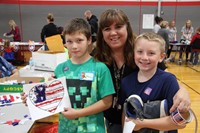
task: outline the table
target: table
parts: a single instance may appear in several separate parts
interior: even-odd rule
[[[175,42],[177,43],[170,43],[170,44],[173,48],[175,46],[176,47],[175,52],[175,54],[171,57],[170,58],[171,61],[174,62],[175,62],[175,58],[178,51],[179,53],[179,55],[181,58],[182,61],[182,53],[185,52],[186,52],[187,45],[188,46],[190,45],[188,44],[183,43],[179,42]],[[178,64],[181,64],[183,62],[178,62]]]
[[[27,115],[30,117],[30,115],[27,107],[22,103],[16,103],[18,104],[13,104],[10,106],[6,106],[0,107],[0,113],[4,113],[4,115],[0,116],[0,122],[11,120],[17,119],[21,120],[24,119],[24,116]],[[34,122],[31,120],[26,121],[23,125],[16,125],[16,126],[5,124],[0,124],[0,132],[2,133],[6,132],[7,133],[12,133],[16,132],[21,133],[27,133],[31,128]]]
[[[33,125],[31,129],[30,128],[30,133],[34,132],[38,132],[38,130],[42,130],[49,126],[53,128],[58,122],[58,114],[56,114],[51,116],[50,116],[36,121]],[[19,73],[20,77],[44,77],[46,80],[54,74],[54,72],[48,71],[34,70],[34,68],[31,69],[29,65],[28,65],[24,67],[20,69],[19,68]]]
[[[27,59],[25,53],[31,53],[32,51],[36,51],[41,48],[44,44],[40,42],[10,42],[10,45],[13,46],[15,54],[15,59],[16,57],[17,62],[22,62],[23,65],[23,63],[28,61],[30,57],[27,57]],[[4,47],[3,43],[0,43],[0,51],[1,55],[2,55]]]
[[[37,128],[37,130],[40,129],[40,126],[45,126],[51,124],[53,125],[54,123],[58,122],[58,114],[51,116],[35,121],[35,122],[30,120],[24,123],[26,124],[22,125],[18,125],[14,126],[5,124],[0,124],[0,133],[5,133],[3,132],[10,133],[15,133],[13,132],[23,133],[34,132]],[[16,103],[18,104],[13,104],[10,106],[6,106],[0,107],[0,113],[5,113],[4,115],[0,116],[0,122],[17,119],[23,119],[24,115],[28,115],[30,118],[30,114],[28,108],[22,103]],[[19,73],[20,77],[42,77],[46,78],[50,77],[53,73],[53,72],[44,71],[40,71],[32,69],[29,68],[31,67],[27,65],[19,70]],[[4,94],[5,96],[5,93],[0,93],[0,95]]]

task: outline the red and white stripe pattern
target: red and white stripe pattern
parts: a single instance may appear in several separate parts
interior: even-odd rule
[[[50,84],[47,86],[46,87],[45,96],[46,94],[46,100],[42,102],[36,103],[35,106],[40,108],[46,111],[54,113],[57,108],[57,107],[62,99],[63,99],[64,93],[64,88],[61,82],[59,81],[54,81],[54,82]]]

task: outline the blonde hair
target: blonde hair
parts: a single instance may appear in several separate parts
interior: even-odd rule
[[[191,28],[192,26],[192,21],[188,19],[187,21],[186,19],[185,26],[187,28]],[[187,25],[188,24],[190,25]]]
[[[17,25],[14,20],[9,20],[9,26],[15,30],[15,28]]]
[[[54,20],[54,17],[52,13],[50,13],[47,15],[47,19],[51,22],[55,21]]]
[[[175,20],[172,20],[169,24],[170,29],[171,28],[175,27],[176,26],[172,24],[174,23],[175,25]]]
[[[165,53],[165,40],[159,35],[155,33],[151,32],[147,32],[143,33],[136,37],[135,44],[136,44],[139,39],[145,39],[149,41],[158,42],[156,43],[160,44],[160,49],[162,53]]]
[[[168,21],[162,21],[160,24],[161,29],[162,28],[166,28],[168,25]]]

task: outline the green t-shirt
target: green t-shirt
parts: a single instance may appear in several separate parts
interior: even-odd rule
[[[74,64],[70,61],[72,60],[67,60],[67,61],[58,65],[55,70],[55,74],[57,78],[65,76],[66,77],[68,92],[70,97],[72,108],[75,108],[74,109],[87,107],[95,103],[100,100],[104,97],[112,94],[115,93],[113,84],[109,69],[108,69],[106,65],[100,62],[95,61],[93,58],[89,59],[89,60],[82,64]],[[74,120],[69,120],[66,118],[61,114],[59,116],[59,125],[58,132],[61,133],[105,133],[105,126],[103,112],[100,112],[100,113],[84,117],[81,117]]]

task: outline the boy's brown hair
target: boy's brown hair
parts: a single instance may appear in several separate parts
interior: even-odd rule
[[[81,18],[75,18],[68,22],[64,29],[63,35],[65,36],[66,34],[71,35],[77,32],[80,33],[81,33],[86,36],[86,37],[88,40],[91,39],[91,29],[89,23],[85,20]]]

